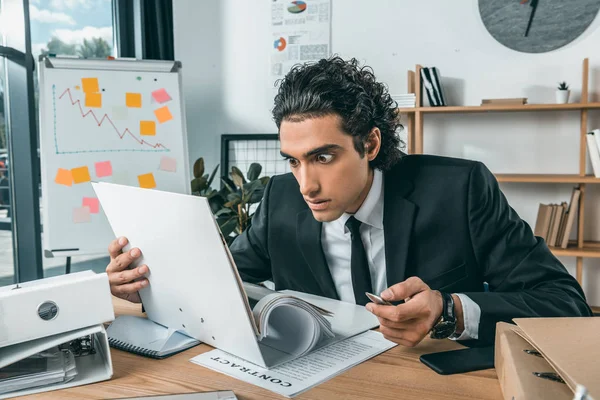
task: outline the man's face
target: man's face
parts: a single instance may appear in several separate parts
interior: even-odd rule
[[[298,122],[282,121],[280,129],[281,154],[289,160],[292,172],[299,184],[301,193],[311,210],[315,219],[322,222],[337,220],[344,212],[353,213],[357,211],[368,193],[372,180],[372,171],[369,166],[369,153],[362,157],[355,149],[352,136],[342,131],[340,117],[335,114],[322,117],[308,119]]]

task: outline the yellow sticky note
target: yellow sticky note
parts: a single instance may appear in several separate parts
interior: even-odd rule
[[[72,186],[73,181],[73,177],[71,171],[66,169],[59,168],[56,175],[55,179],[55,183],[68,186]]]
[[[84,167],[80,167],[71,169],[71,171],[74,183],[77,184],[91,181],[91,177],[87,166],[82,166]]]
[[[81,79],[82,83],[83,91],[86,93],[95,93],[100,91],[99,88],[98,78],[83,78]]]
[[[140,93],[126,93],[126,106],[128,107],[141,108],[142,106],[142,97]]]
[[[88,107],[95,107],[97,108],[102,107],[102,94],[100,93],[86,93],[85,96],[85,106]]]
[[[170,120],[173,119],[172,115],[169,110],[168,106],[164,106],[155,110],[154,111],[156,117],[161,124]]]
[[[146,173],[148,174],[139,175],[138,177],[139,185],[141,188],[145,188],[152,189],[156,187],[156,183],[154,177],[152,173]]]
[[[153,136],[156,135],[156,123],[153,121],[140,121],[140,134],[143,135]]]

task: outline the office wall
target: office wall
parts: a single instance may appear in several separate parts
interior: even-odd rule
[[[590,56],[591,75],[590,84],[591,100],[600,101],[600,59],[597,49],[600,38],[600,19],[596,18],[591,27],[578,39],[562,49],[544,54],[523,54],[503,47],[488,34],[481,21],[476,0],[453,2],[442,0],[413,1],[401,0],[333,0],[332,35],[332,50],[344,57],[355,57],[373,67],[378,79],[387,83],[392,93],[406,92],[406,71],[417,63],[440,68],[449,101],[458,105],[477,105],[483,97],[528,97],[531,103],[553,102],[556,82],[565,80],[572,85],[572,100],[580,99],[582,59]],[[219,136],[224,133],[255,133],[276,132],[270,113],[274,91],[270,86],[268,74],[271,40],[269,31],[270,1],[212,0],[178,0],[174,2],[176,59],[182,60],[191,160],[204,155],[208,169],[219,161]],[[554,113],[469,114],[452,116],[432,115],[425,118],[425,152],[481,160],[493,171],[501,173],[578,173],[579,114],[575,112]],[[525,220],[534,224],[539,202],[569,201],[570,185],[538,184],[503,184],[503,189],[512,205]],[[600,240],[600,189],[593,185],[586,187],[586,240]],[[586,259],[584,270],[584,289],[591,304],[600,305],[600,261]],[[590,112],[590,127],[600,127],[600,112]],[[571,273],[575,273],[573,257],[563,261]]]

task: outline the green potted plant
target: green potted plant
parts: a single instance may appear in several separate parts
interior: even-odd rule
[[[556,91],[556,102],[559,104],[564,104],[568,103],[570,92],[569,87],[566,82],[562,81],[564,82],[559,82],[559,84]]]
[[[192,194],[207,197],[212,211],[223,234],[229,244],[240,234],[248,228],[251,224],[256,206],[261,200],[266,186],[270,178],[266,176],[259,177],[263,167],[257,163],[251,163],[245,176],[237,167],[233,166],[228,175],[220,178],[223,186],[220,190],[213,189],[211,186],[219,166],[215,167],[211,174],[205,174],[204,161],[201,156],[194,164],[194,178],[191,182]]]

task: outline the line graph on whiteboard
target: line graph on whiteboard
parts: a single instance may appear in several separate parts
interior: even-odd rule
[[[54,142],[56,154],[98,153],[109,152],[170,152],[169,148],[159,141],[157,136],[153,136],[149,139],[142,138],[138,133],[138,126],[134,127],[137,120],[133,118],[123,118],[119,121],[101,108],[89,108],[82,104],[82,100],[69,88],[57,91],[56,85],[52,84],[53,111],[53,124]]]

